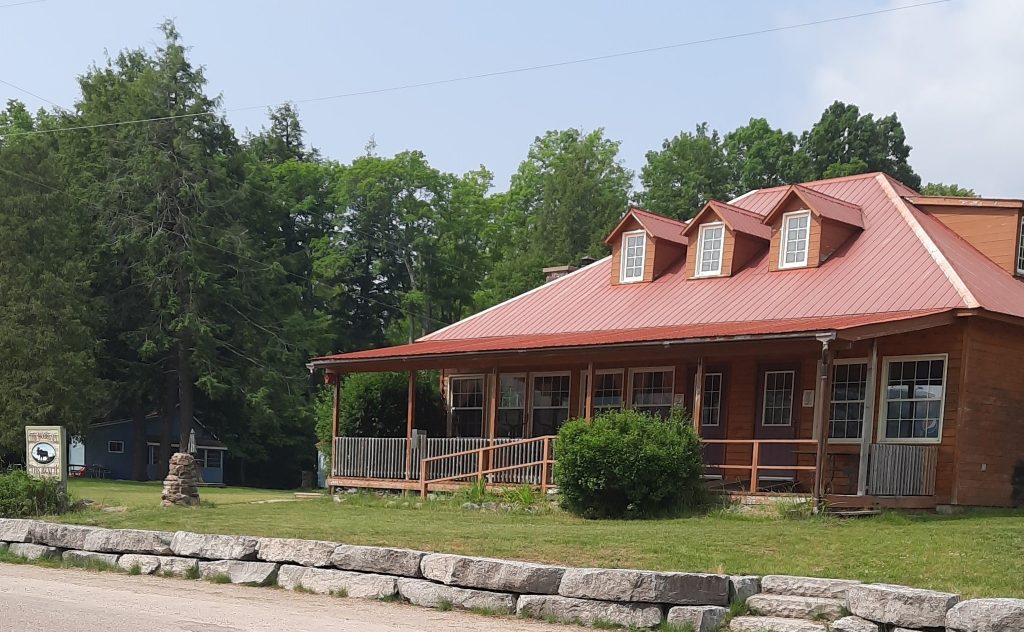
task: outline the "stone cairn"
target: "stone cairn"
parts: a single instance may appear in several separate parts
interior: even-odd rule
[[[176,453],[171,456],[169,463],[169,472],[163,483],[162,496],[162,506],[167,507],[176,505],[183,506],[198,506],[200,502],[198,487],[201,477],[194,457],[186,453]]]

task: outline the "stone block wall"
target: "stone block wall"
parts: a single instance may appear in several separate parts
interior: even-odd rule
[[[0,548],[22,557],[93,561],[142,573],[208,578],[253,585],[277,585],[286,589],[359,598],[397,598],[425,607],[453,607],[590,625],[616,624],[626,627],[651,628],[666,624],[707,632],[718,630],[725,621],[730,601],[778,602],[779,595],[811,593],[806,599],[843,600],[843,616],[829,624],[807,621],[809,626],[778,629],[811,629],[835,632],[885,632],[896,629],[962,632],[1024,632],[1024,600],[1006,599],[961,600],[958,595],[897,586],[861,584],[853,581],[778,576],[758,577],[719,574],[566,567],[381,547],[356,546],[324,541],[100,528],[15,519],[0,519]],[[734,629],[765,624],[736,619]]]

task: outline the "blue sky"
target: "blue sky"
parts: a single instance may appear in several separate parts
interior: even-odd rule
[[[926,181],[955,181],[991,196],[1024,196],[1019,148],[1024,142],[1018,111],[1024,100],[1024,37],[1024,3],[1013,0],[953,0],[948,3],[814,27],[573,66],[417,89],[298,105],[311,142],[331,158],[347,161],[359,154],[372,135],[381,154],[420,148],[438,168],[461,173],[482,164],[496,173],[496,188],[503,189],[534,137],[548,129],[605,127],[609,137],[622,141],[622,158],[629,168],[640,171],[646,151],[703,120],[725,132],[758,115],[775,126],[800,132],[812,124],[826,105],[839,98],[880,114],[899,113],[914,149],[910,161]],[[221,93],[228,109],[303,99],[560,61],[775,27],[919,2],[833,0],[774,2],[753,0],[616,2],[600,1],[435,2],[201,1],[50,0],[0,9],[0,78],[65,106],[77,97],[75,78],[92,62],[125,47],[154,46],[160,38],[156,25],[174,17],[195,62],[206,66],[210,93]],[[258,129],[265,121],[264,110],[228,113],[237,130]],[[0,99],[19,98],[35,108],[48,104],[0,83]]]

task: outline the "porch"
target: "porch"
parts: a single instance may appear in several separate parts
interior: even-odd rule
[[[447,411],[446,437],[425,436],[417,427],[411,396],[405,437],[375,438],[335,437],[330,486],[445,492],[481,479],[494,486],[526,484],[548,490],[557,453],[554,435],[567,418],[591,418],[603,410],[625,407],[666,416],[673,406],[686,406],[704,443],[706,484],[717,493],[748,496],[805,495],[845,510],[882,507],[931,508],[951,501],[943,475],[953,448],[942,418],[956,407],[947,380],[956,381],[958,356],[946,342],[957,338],[953,325],[932,330],[926,338],[866,331],[839,337],[833,331],[744,341],[720,340],[690,344],[661,343],[630,349],[540,350],[534,353],[461,355],[456,357],[365,363],[346,370],[407,370],[412,394],[420,367],[441,369],[441,389]],[[327,373],[340,399],[340,371]]]

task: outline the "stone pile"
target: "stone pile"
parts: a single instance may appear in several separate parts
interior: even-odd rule
[[[105,564],[138,573],[209,579],[358,598],[397,598],[422,607],[479,609],[494,613],[589,625],[654,628],[665,624],[698,632],[940,632],[1024,632],[1024,599],[982,599],[961,601],[958,595],[892,585],[864,584],[855,581],[783,576],[748,576],[613,569],[574,568],[390,548],[347,545],[324,541],[111,529],[0,518],[0,550],[31,559],[42,558]],[[728,619],[728,604],[744,600],[752,613]]]
[[[200,473],[194,457],[186,453],[175,453],[170,458],[168,474],[164,481],[161,498],[163,507],[178,506],[198,506],[200,502],[198,486],[201,481]]]

